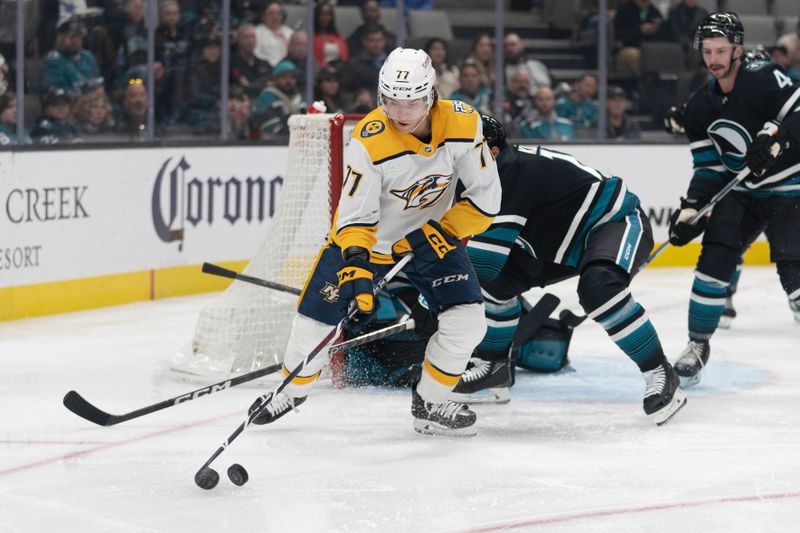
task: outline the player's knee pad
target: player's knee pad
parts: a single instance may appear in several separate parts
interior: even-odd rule
[[[589,263],[581,272],[577,290],[580,303],[586,313],[591,313],[625,290],[629,284],[629,275],[616,264],[604,261]]]
[[[707,276],[726,283],[730,281],[741,257],[741,251],[730,247],[715,243],[704,243],[701,252],[697,265],[697,271]]]
[[[792,260],[779,260],[776,264],[781,283],[784,289],[791,299],[795,299],[800,298],[800,261]]]
[[[292,329],[285,353],[284,362],[284,376],[292,372],[321,341],[331,331],[332,326],[322,323],[298,313],[293,320]],[[286,388],[288,394],[292,396],[304,396],[312,383],[316,380],[328,357],[327,347],[325,348],[313,358],[291,383]]]
[[[449,308],[440,314],[438,318],[438,330],[431,338],[426,348],[426,358],[437,367],[446,372],[456,373],[460,374],[464,369],[473,351],[483,338],[487,330],[484,307],[483,303],[460,304]]]

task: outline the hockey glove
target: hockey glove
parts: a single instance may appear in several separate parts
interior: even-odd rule
[[[670,220],[669,233],[669,243],[675,246],[684,246],[703,233],[707,225],[708,217],[704,216],[695,224],[689,224],[689,221],[697,214],[698,200],[687,199],[681,198],[681,208],[673,212]]]
[[[670,107],[664,119],[664,125],[667,133],[676,134],[681,134],[685,133],[685,123],[684,118],[685,104],[679,108],[674,106]]]
[[[350,331],[357,332],[363,329],[374,317],[376,306],[373,290],[374,285],[373,281],[374,269],[367,259],[370,255],[366,249],[358,247],[350,247],[343,251],[344,262],[337,274],[339,282],[339,295],[347,304],[348,312],[354,305],[358,310],[351,320],[344,324]]]
[[[444,230],[438,222],[430,220],[421,227],[411,232],[393,244],[392,251],[393,259],[397,260],[408,253],[414,252],[414,263],[418,265],[428,265],[445,258],[446,254],[456,249],[459,241]]]
[[[754,185],[760,183],[766,176],[767,171],[771,168],[783,152],[790,147],[790,142],[788,137],[785,133],[778,129],[774,123],[768,122],[758,134],[756,138],[750,145],[747,152],[746,158],[747,166],[751,169],[751,174],[744,180],[749,184]]]

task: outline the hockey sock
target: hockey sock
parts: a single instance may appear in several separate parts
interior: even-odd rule
[[[589,317],[601,325],[610,337],[643,372],[654,369],[666,359],[657,334],[643,307],[633,299],[627,287],[628,280],[627,275],[618,266],[608,263],[592,263],[585,268],[581,275],[578,287],[580,301]]]
[[[292,329],[285,353],[283,373],[286,377],[294,370],[327,334],[332,326],[322,323],[298,313],[293,320]],[[322,367],[327,359],[327,348],[324,353],[310,361],[285,389],[288,395],[296,398],[308,395],[319,375]]]
[[[633,299],[627,289],[612,298],[604,305],[588,315],[603,327],[609,336],[643,372],[651,370],[659,365],[664,359],[663,350],[657,334],[643,307]]]
[[[482,359],[492,361],[505,360],[508,356],[509,350],[521,314],[521,306],[518,298],[501,301],[494,299],[484,291],[487,328],[486,334],[478,346],[477,355]]]
[[[485,314],[483,305],[474,303],[453,306],[439,314],[438,329],[428,342],[422,367],[422,375],[416,390],[424,400],[434,403],[444,403],[466,368],[471,355],[485,333]]]
[[[736,292],[741,274],[743,266],[743,256],[737,265],[729,284],[727,292],[727,297],[733,296]]]
[[[728,292],[729,283],[713,278],[696,270],[690,298],[688,323],[689,337],[694,340],[702,340],[709,339],[716,329],[723,311]]]

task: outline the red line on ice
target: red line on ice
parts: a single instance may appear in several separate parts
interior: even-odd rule
[[[238,412],[230,414],[168,428],[156,432],[134,437],[120,441],[105,443],[95,447],[88,449],[58,456],[14,467],[4,470],[0,470],[0,476],[16,473],[28,470],[58,462],[88,455],[104,450],[172,433],[204,425],[215,421],[239,415],[242,413]]]
[[[747,502],[766,500],[775,500],[796,498],[800,497],[800,492],[791,492],[766,495],[738,496],[723,498],[703,500],[692,502],[680,502],[665,504],[660,504],[609,510],[590,511],[564,515],[538,518],[516,522],[465,530],[464,533],[486,533],[510,530],[526,527],[540,526],[610,516],[615,516],[638,513],[643,513],[673,509],[680,509],[730,503]]]

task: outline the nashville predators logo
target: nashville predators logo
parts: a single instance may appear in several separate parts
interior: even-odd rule
[[[319,291],[323,296],[323,301],[330,303],[334,303],[338,300],[339,296],[339,288],[335,285],[329,282],[326,282],[323,288]]]
[[[425,177],[417,181],[407,188],[402,190],[398,189],[394,189],[390,190],[391,194],[407,202],[403,210],[414,208],[424,209],[435,204],[450,184],[452,175],[441,175],[433,174]]]
[[[383,123],[379,120],[373,120],[364,125],[360,134],[362,138],[366,138],[381,133],[385,127]]]

